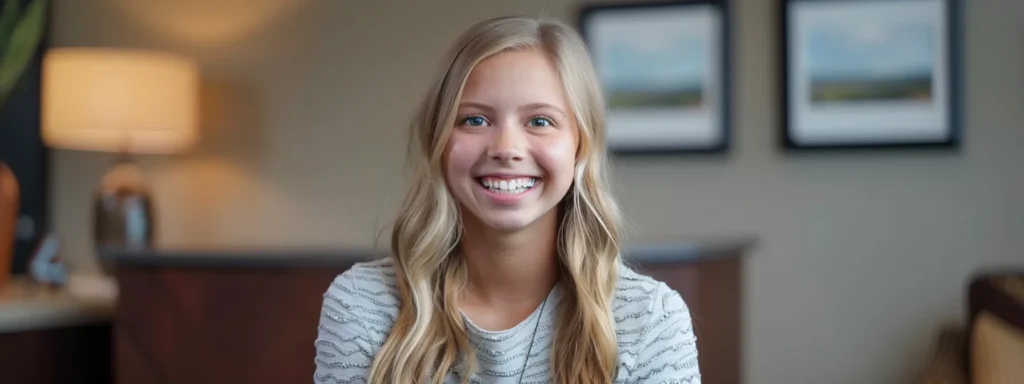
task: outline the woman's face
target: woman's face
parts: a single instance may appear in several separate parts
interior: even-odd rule
[[[445,150],[445,174],[447,186],[459,203],[467,225],[482,225],[501,232],[512,232],[525,229],[542,217],[556,214],[556,208],[572,185],[578,142],[578,127],[567,102],[554,64],[541,50],[526,50],[500,53],[483,61],[476,66],[467,80],[457,112],[456,121]]]

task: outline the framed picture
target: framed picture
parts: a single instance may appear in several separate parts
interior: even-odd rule
[[[958,147],[961,139],[961,86],[959,5],[956,0],[783,0],[781,16],[783,31],[782,63],[785,72],[781,88],[784,107],[782,112],[783,146],[788,149]]]
[[[585,6],[580,13],[580,31],[587,43],[603,89],[607,108],[606,121],[608,150],[618,154],[699,152],[710,153],[727,151],[730,139],[729,104],[729,14],[726,1],[671,1],[654,3]]]

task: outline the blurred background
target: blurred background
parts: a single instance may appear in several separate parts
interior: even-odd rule
[[[1022,266],[1024,163],[1024,46],[1023,1],[972,0],[962,8],[963,140],[955,150],[788,153],[778,147],[783,102],[780,91],[780,1],[736,0],[731,3],[731,146],[726,154],[699,156],[614,156],[612,173],[615,191],[635,239],[755,239],[743,252],[739,286],[738,371],[746,383],[913,383],[930,364],[941,330],[967,321],[969,283],[981,271],[1004,271]],[[551,15],[575,24],[584,1],[539,1],[89,0],[52,0],[41,48],[99,47],[156,50],[186,57],[197,70],[196,132],[189,147],[171,154],[137,155],[152,200],[158,249],[387,249],[390,222],[405,192],[405,128],[445,49],[464,28],[483,19],[506,14]],[[38,225],[12,271],[15,278],[28,272],[27,257],[47,232],[60,239],[60,258],[71,275],[101,275],[104,267],[93,245],[95,191],[117,157],[114,153],[69,149],[40,142],[39,182],[21,193],[22,201],[38,201]],[[24,300],[0,307],[0,320],[18,317]],[[311,370],[314,325],[303,335]],[[5,116],[0,131],[12,129],[14,119]],[[26,141],[0,158],[32,146]]]

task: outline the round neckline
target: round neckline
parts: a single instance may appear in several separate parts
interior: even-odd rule
[[[481,327],[474,323],[471,318],[460,309],[459,312],[467,326],[469,330],[483,336],[490,336],[488,337],[501,336],[507,334],[516,334],[523,329],[533,324],[535,319],[538,321],[543,318],[545,314],[541,312],[542,308],[546,312],[552,311],[544,307],[554,307],[551,302],[554,300],[557,291],[560,284],[556,284],[541,303],[539,303],[533,311],[526,318],[509,328],[501,330],[488,330]],[[549,305],[545,305],[546,301]]]

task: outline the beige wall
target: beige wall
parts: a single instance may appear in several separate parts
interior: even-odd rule
[[[657,158],[623,160],[616,165],[617,192],[628,217],[643,234],[757,234],[763,242],[748,266],[745,368],[752,383],[897,383],[908,379],[926,358],[939,323],[961,318],[965,277],[978,267],[1022,260],[1019,241],[1024,235],[1024,149],[1024,46],[1020,42],[1024,1],[971,0],[966,14],[967,142],[961,154],[876,154],[787,157],[774,150],[778,116],[775,1],[739,0],[735,15],[735,151],[728,160]],[[162,243],[171,246],[332,246],[372,244],[374,233],[386,226],[402,193],[403,127],[442,50],[463,27],[483,18],[518,11],[569,17],[574,8],[567,1],[294,1],[63,0],[56,3],[53,40],[56,45],[106,45],[172,49],[200,59],[205,77],[203,144],[195,153],[176,158],[146,159],[159,204]],[[92,268],[87,249],[90,192],[112,158],[105,155],[57,151],[53,161],[53,223],[68,242],[70,258],[80,269]]]

